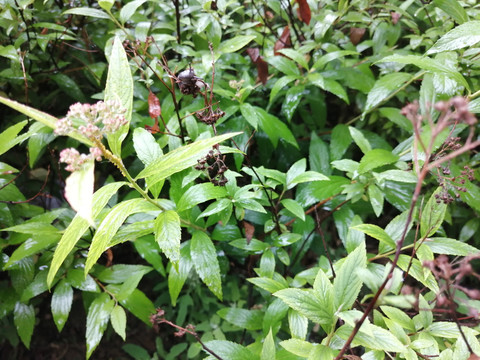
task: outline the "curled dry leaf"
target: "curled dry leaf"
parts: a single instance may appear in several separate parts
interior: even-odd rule
[[[274,46],[274,55],[278,56],[282,56],[284,55],[278,52],[278,51],[284,48],[289,48],[291,47],[291,43],[290,30],[288,24],[284,29],[280,37],[276,42]]]
[[[253,225],[245,221],[243,221],[244,228],[246,240],[248,245],[251,241],[254,235],[254,231],[255,229]]]
[[[260,56],[260,53],[258,48],[249,48],[248,50],[247,48],[247,53],[250,57],[252,61],[257,67],[258,77],[264,86],[265,85],[268,79],[268,64],[264,61],[262,56]]]
[[[311,16],[311,11],[309,6],[307,2],[307,0],[296,0],[299,6],[297,10],[298,16],[301,21],[308,25],[310,24]]]
[[[150,91],[148,96],[149,114],[152,119],[154,119],[158,118],[161,114],[161,108],[160,103],[158,98],[154,93]]]

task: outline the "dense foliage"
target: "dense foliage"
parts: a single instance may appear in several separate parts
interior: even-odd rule
[[[230,0],[118,1],[80,2],[2,0],[0,10],[0,97],[3,131],[0,135],[0,224],[1,228],[0,345],[2,358],[25,358],[42,347],[42,330],[54,323],[62,343],[74,341],[80,327],[86,356],[107,358],[110,351],[137,359],[400,359],[476,359],[480,356],[479,325],[480,194],[477,147],[480,143],[475,113],[480,112],[479,54],[480,8],[473,0],[394,1],[356,0]],[[118,344],[123,339],[121,354],[108,342]]]

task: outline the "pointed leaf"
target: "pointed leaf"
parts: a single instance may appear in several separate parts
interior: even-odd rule
[[[107,327],[111,311],[115,305],[115,301],[106,293],[103,293],[95,299],[89,307],[87,316],[86,333],[87,360],[91,355],[100,342],[104,332]]]
[[[395,243],[394,241],[383,229],[376,225],[370,224],[360,224],[362,225],[357,225],[351,228],[360,231],[366,234],[375,239],[376,239],[392,248],[395,248]]]
[[[75,8],[69,9],[63,12],[63,14],[71,14],[75,15],[84,16],[94,17],[100,19],[110,19],[109,15],[103,11],[96,9],[88,7],[77,7],[79,8]]]
[[[427,55],[435,53],[460,49],[468,46],[472,46],[480,42],[480,20],[475,20],[464,23],[451,30],[441,37],[434,45],[434,46],[427,51]]]
[[[126,109],[125,117],[129,124],[130,122],[132,114],[133,96],[133,81],[127,56],[122,43],[119,37],[115,37],[110,56],[106,86],[105,91],[105,101],[119,101],[124,109]],[[125,139],[130,125],[127,124],[112,134],[107,135],[108,142],[111,150],[115,155],[119,156],[121,153],[121,142]]]
[[[189,188],[183,195],[179,201],[177,208],[179,212],[184,211],[189,209],[199,204],[213,199],[217,199],[217,200],[226,196],[227,192],[224,187],[216,186],[209,182],[195,185]]]
[[[54,290],[51,301],[51,309],[54,321],[57,328],[59,332],[61,332],[68,318],[71,308],[73,300],[73,290],[70,284],[63,278],[57,285]]]
[[[177,263],[180,257],[180,246],[181,234],[180,219],[177,213],[173,210],[168,210],[159,214],[155,220],[154,230],[155,234],[155,238],[160,248],[170,261],[174,263]]]
[[[65,197],[71,206],[77,213],[81,217],[86,220],[89,224],[93,224],[92,213],[93,200],[94,182],[94,161],[92,160],[84,163],[81,169],[73,172],[66,180],[65,189]]]
[[[181,290],[190,272],[193,265],[190,255],[190,241],[184,243],[180,251],[180,259],[177,267],[172,266],[168,278],[168,286],[172,304],[174,306],[176,305],[176,301]]]
[[[16,327],[18,334],[24,345],[29,349],[30,345],[31,337],[33,333],[35,322],[35,311],[33,305],[29,305],[18,302],[15,305],[13,313],[15,327]]]
[[[368,94],[366,103],[364,111],[364,114],[368,112],[380,104],[389,97],[392,93],[400,88],[403,84],[411,79],[413,75],[407,73],[397,72],[395,73],[391,73],[384,76],[375,82],[375,84],[371,90]]]
[[[222,299],[222,291],[220,270],[215,247],[208,235],[200,231],[195,231],[192,237],[191,244],[191,257],[196,271],[202,280],[217,298]]]
[[[318,298],[313,290],[309,289],[302,289],[288,288],[276,292],[272,295],[278,297],[293,309],[295,310],[312,321],[319,324],[329,324],[332,320],[332,315],[328,310],[322,300]]]
[[[480,250],[470,245],[457,240],[448,238],[437,237],[435,238],[427,238],[424,243],[424,244],[430,248],[433,253],[460,256],[466,256],[476,254],[480,252]]]
[[[358,170],[359,173],[362,174],[367,172],[378,167],[394,163],[400,158],[389,151],[382,149],[374,149],[367,152],[362,158],[359,165]]]
[[[270,330],[267,335],[264,341],[263,345],[260,359],[263,360],[268,360],[275,359],[276,356],[275,343],[272,333],[272,329],[270,327]]]
[[[125,341],[126,335],[126,314],[124,309],[120,306],[116,305],[113,309],[110,316],[110,320],[113,328],[118,335]]]
[[[152,134],[146,130],[141,128],[136,128],[133,133],[133,144],[138,157],[144,165],[148,165],[161,157],[163,153],[159,145],[155,140]]]
[[[442,187],[438,187],[434,193],[433,193],[425,206],[422,210],[420,225],[420,232],[422,238],[431,236],[431,235],[435,234],[442,224],[446,213],[447,205],[443,202],[436,198],[436,196],[441,196],[442,192],[444,191]]]
[[[365,154],[372,150],[370,144],[361,131],[355,128],[350,126],[348,129],[349,129],[350,134],[354,141],[363,153]]]
[[[259,310],[249,310],[237,308],[224,308],[216,312],[220,317],[225,320],[236,326],[249,330],[258,330],[262,329],[262,325],[263,317],[264,313]]]
[[[222,42],[218,49],[219,54],[220,53],[230,53],[238,51],[249,43],[257,37],[253,35],[238,35],[228,40]]]

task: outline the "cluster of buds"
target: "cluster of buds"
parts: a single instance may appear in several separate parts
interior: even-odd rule
[[[58,120],[55,132],[58,135],[66,135],[76,131],[98,144],[102,139],[104,134],[114,133],[121,127],[129,123],[125,117],[126,110],[121,105],[119,101],[100,101],[93,105],[77,103],[71,105],[65,118]],[[81,169],[85,162],[93,160],[101,161],[102,157],[102,150],[98,147],[92,147],[89,154],[81,154],[74,148],[63,149],[60,154],[60,162],[67,163],[66,170],[72,172]]]
[[[198,160],[198,164],[194,168],[201,171],[206,171],[210,180],[210,182],[217,186],[224,186],[228,181],[224,174],[228,169],[224,162],[225,156],[220,152],[218,143],[217,145],[216,143],[206,156]]]
[[[126,108],[125,110],[119,101],[101,101],[94,104],[86,104],[76,103],[70,106],[69,110],[65,118],[60,119],[57,123],[57,127],[54,132],[58,135],[66,135],[74,131],[78,131],[83,135],[90,139],[101,140],[104,133],[114,133],[121,127],[129,123],[125,117]]]
[[[65,149],[60,152],[60,162],[67,163],[66,170],[72,172],[76,171],[81,170],[82,166],[87,162],[93,160],[101,161],[102,157],[102,150],[96,147],[90,147],[90,154],[80,154],[77,150],[73,148],[69,148]]]
[[[474,181],[474,171],[468,166],[464,166],[464,170],[461,171],[460,175],[452,177],[447,176],[452,172],[448,166],[444,166],[437,172],[437,176],[439,180],[439,184],[444,190],[435,196],[437,203],[442,203],[448,204],[454,201],[454,197],[450,196],[450,190],[454,193],[456,198],[459,198],[461,192],[466,193],[467,189],[465,185],[467,181]]]
[[[220,109],[213,110],[212,105],[208,105],[205,109],[197,111],[195,113],[196,118],[204,123],[208,125],[212,125],[216,123],[219,119],[225,115],[225,112]]]

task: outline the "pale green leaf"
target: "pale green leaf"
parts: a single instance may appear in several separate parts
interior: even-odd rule
[[[432,252],[438,254],[442,254],[460,256],[466,256],[470,255],[477,254],[480,250],[470,245],[454,239],[438,237],[433,238],[427,238],[423,244],[429,247]]]
[[[109,59],[109,63],[105,93],[105,101],[119,101],[123,108],[126,109],[125,117],[129,124],[132,116],[133,92],[133,81],[127,56],[120,38],[115,37],[111,52]],[[120,156],[121,152],[121,144],[127,134],[130,125],[128,124],[123,126],[113,134],[108,134],[107,138],[111,151],[116,155]]]
[[[357,171],[361,174],[365,173],[379,167],[390,164],[394,163],[400,158],[389,151],[382,149],[374,149],[365,153],[361,160]]]
[[[270,360],[275,359],[276,356],[275,343],[272,333],[272,329],[270,327],[270,330],[267,335],[264,341],[260,358],[262,360]]]
[[[141,5],[147,1],[148,0],[136,0],[123,5],[122,8],[121,7],[119,18],[122,24],[123,24],[129,20],[134,15],[136,11]]]
[[[240,110],[243,117],[256,131],[258,124],[259,121],[256,109],[251,105],[248,103],[244,103],[240,105]]]
[[[14,146],[19,143],[20,137],[17,136],[18,134],[24,127],[29,121],[25,120],[20,122],[9,127],[0,134],[0,155],[6,152]]]
[[[386,231],[379,227],[379,226],[371,224],[361,224],[353,227],[351,228],[360,231],[375,239],[376,239],[392,248],[395,248],[395,243],[393,239],[388,235]]]
[[[420,225],[420,233],[422,238],[431,236],[431,235],[435,234],[442,224],[446,213],[447,205],[435,197],[441,195],[444,190],[442,187],[438,187],[429,199],[427,203],[422,210]]]
[[[288,288],[276,292],[273,295],[278,297],[294,310],[295,310],[312,321],[319,324],[330,324],[332,320],[332,315],[321,299],[316,296],[314,291],[310,289],[302,289]]]
[[[281,202],[282,205],[294,215],[303,221],[305,221],[305,213],[302,206],[299,203],[292,199],[283,199]]]
[[[146,130],[142,128],[136,128],[133,133],[133,145],[138,157],[144,165],[148,165],[154,161],[160,158],[163,154],[162,150],[151,133]]]
[[[86,220],[89,224],[93,224],[92,212],[94,185],[94,160],[91,160],[84,163],[81,169],[77,170],[70,174],[66,180],[65,189],[65,197],[71,206],[77,213],[81,217]]]
[[[214,199],[219,199],[227,196],[227,192],[225,188],[220,186],[216,186],[209,182],[205,183],[197,184],[189,188],[183,195],[179,201],[177,208],[179,212],[187,210],[201,203]]]
[[[298,339],[293,339],[293,338],[281,342],[280,345],[289,352],[295,355],[305,358],[307,358],[311,352],[312,352],[315,347],[316,346],[312,343],[308,342],[304,340]]]
[[[350,126],[351,127],[348,127],[351,137],[363,153],[365,154],[372,150],[370,144],[364,135],[361,131],[355,128]]]
[[[77,7],[79,8],[75,8],[69,9],[63,12],[64,15],[69,14],[77,15],[82,16],[87,16],[96,18],[101,19],[110,19],[110,17],[108,14],[101,10],[88,7]]]
[[[110,315],[110,320],[113,328],[118,335],[125,341],[126,335],[126,315],[125,311],[122,306],[116,305],[113,309]]]
[[[259,360],[259,356],[258,356],[253,353],[247,348],[243,346],[233,342],[225,340],[213,340],[205,342],[205,346],[210,349],[214,351],[216,355],[223,359],[234,360]]]
[[[455,50],[461,49],[465,47],[472,46],[480,42],[480,23],[479,19],[478,20],[466,22],[456,27],[448,32],[439,39],[434,45],[434,46],[427,51],[427,55],[440,52]]]

